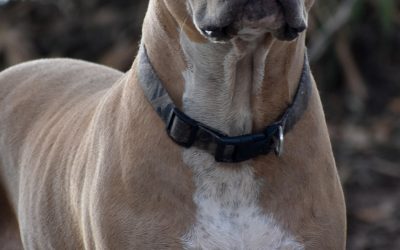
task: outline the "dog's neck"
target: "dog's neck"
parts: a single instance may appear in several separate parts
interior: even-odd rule
[[[185,90],[183,98],[183,104],[185,112],[194,118],[202,122],[227,134],[232,136],[250,133],[252,129],[252,115],[251,98],[260,88],[262,82],[265,65],[264,64],[268,49],[264,44],[237,44],[229,43],[225,44],[205,43],[197,43],[190,40],[184,31],[182,32],[180,41],[187,63],[187,68],[184,73],[185,83]]]
[[[182,22],[178,20],[167,10],[162,1],[151,1],[151,5],[144,24],[143,41],[149,53],[150,58],[157,73],[177,106],[181,106],[188,115],[201,122],[232,136],[248,133],[254,130],[259,130],[275,120],[292,101],[293,96],[296,91],[303,64],[304,54],[304,35],[300,36],[297,41],[291,43],[278,41],[270,37],[266,37],[250,43],[237,40],[231,43],[217,44],[209,42],[200,36],[187,20]]]

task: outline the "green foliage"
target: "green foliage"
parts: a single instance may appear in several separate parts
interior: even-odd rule
[[[360,22],[360,21],[365,14],[366,12],[366,1],[364,0],[357,0],[355,4],[354,3],[353,12],[353,17],[352,17],[355,22]]]
[[[352,20],[354,25],[363,25],[366,19],[371,18],[371,13],[373,18],[376,18],[377,23],[378,21],[382,32],[386,35],[391,34],[394,30],[394,23],[396,12],[395,13],[396,7],[396,0],[357,0],[356,4],[354,5],[353,12]]]
[[[378,0],[380,1],[376,1],[378,13],[379,13],[380,21],[381,25],[383,29],[386,33],[390,33],[392,31],[393,27],[393,23],[395,16],[395,12],[396,4],[395,0]]]

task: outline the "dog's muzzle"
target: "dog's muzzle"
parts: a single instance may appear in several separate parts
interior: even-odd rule
[[[228,11],[221,10],[220,17],[207,17],[206,14],[194,16],[195,23],[201,34],[213,42],[225,42],[233,38],[238,37],[244,38],[244,40],[251,40],[264,35],[270,33],[279,40],[285,40],[289,41],[297,38],[307,28],[306,19],[307,14],[302,0],[271,0],[267,1],[257,0],[249,0],[243,7]]]

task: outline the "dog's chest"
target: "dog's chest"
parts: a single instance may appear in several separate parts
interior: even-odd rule
[[[197,207],[196,216],[196,221],[191,228],[182,238],[185,249],[288,249],[303,249],[303,247],[274,220],[273,215],[264,214],[262,210],[258,205],[258,199],[261,183],[256,180],[251,167],[245,164],[239,168],[235,169],[223,168],[215,163],[211,155],[196,149],[189,149],[184,151],[184,161],[191,167],[193,171],[196,190],[194,194],[193,199]]]
[[[274,219],[272,215],[265,214],[258,205],[258,198],[262,183],[256,180],[251,167],[247,164],[237,164],[223,167],[216,163],[212,155],[198,149],[193,148],[184,150],[183,157],[185,164],[192,169],[196,189],[193,196],[193,200],[196,206],[196,219],[190,230],[181,237],[185,249],[222,249],[226,250],[243,249],[284,249],[288,250],[303,249]],[[258,86],[262,78],[257,73],[263,68],[263,64],[252,67],[255,55],[243,56],[237,55],[236,50],[226,46],[219,47],[217,51],[214,44],[191,44],[183,34],[181,41],[189,67],[183,74],[185,81],[185,89],[183,101],[184,111],[193,118],[230,136],[250,133],[252,126],[251,100],[253,87]]]

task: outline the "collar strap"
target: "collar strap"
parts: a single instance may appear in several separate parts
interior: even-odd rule
[[[177,144],[186,148],[194,146],[208,152],[214,156],[217,162],[234,163],[245,161],[260,155],[266,155],[273,151],[278,157],[283,153],[284,135],[290,131],[301,117],[307,108],[312,89],[310,69],[307,54],[305,56],[302,73],[296,94],[292,103],[281,116],[279,120],[265,128],[262,132],[258,133],[231,137],[226,135],[221,132],[191,118],[181,111],[175,106],[151,64],[148,54],[144,45],[142,43],[139,53],[139,80],[146,96],[155,110],[166,125],[167,135]]]

